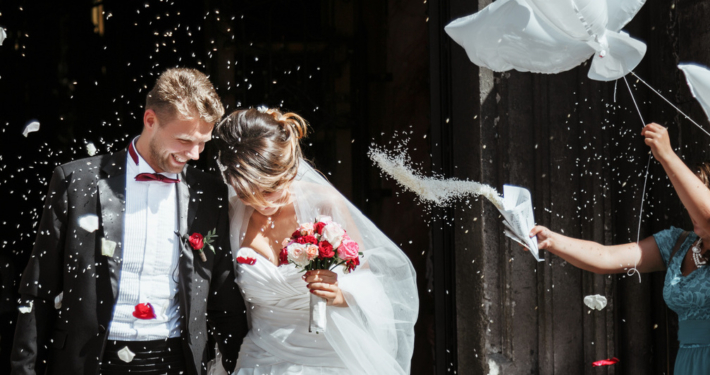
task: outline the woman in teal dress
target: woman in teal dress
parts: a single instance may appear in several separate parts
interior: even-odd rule
[[[663,292],[664,299],[669,307],[678,314],[680,347],[676,360],[674,375],[710,375],[710,250],[710,172],[710,164],[706,163],[700,165],[694,174],[672,150],[667,130],[658,124],[652,123],[643,128],[642,134],[645,138],[645,143],[650,146],[654,156],[663,166],[693,223],[693,231],[689,233],[674,227],[660,232],[637,243],[607,246],[594,242],[576,239],[559,234],[541,226],[536,226],[530,233],[531,237],[537,235],[539,247],[557,255],[576,267],[599,274],[623,273],[633,264],[639,272],[667,271]]]

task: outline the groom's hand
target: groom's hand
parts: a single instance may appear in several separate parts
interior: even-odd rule
[[[307,286],[310,290],[310,292],[327,300],[328,305],[339,307],[348,307],[347,303],[344,298],[342,292],[338,286],[337,278],[337,274],[328,270],[315,270],[309,271],[302,278],[308,283]]]

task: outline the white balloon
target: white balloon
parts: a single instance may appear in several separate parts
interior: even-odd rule
[[[646,0],[607,0],[608,18],[606,29],[616,32],[620,31],[639,11],[641,7],[645,4]]]
[[[592,0],[527,0],[537,15],[556,28],[570,37],[580,41],[587,41],[594,38],[594,35],[603,35],[606,28],[607,16],[607,12],[606,1]]]
[[[613,33],[611,32],[606,34],[606,40],[608,44],[608,49],[612,52],[602,56],[596,52],[588,73],[588,78],[599,81],[608,81],[620,78],[632,71],[642,59],[646,51],[646,44],[630,37],[624,33]]]
[[[694,98],[699,102],[710,120],[710,70],[699,65],[693,64],[681,64],[677,66],[684,72],[686,79],[688,85]]]
[[[618,32],[642,6],[645,0],[620,0],[619,4],[608,0],[498,0],[475,14],[455,20],[444,29],[456,42],[463,46],[472,62],[496,71],[516,70],[543,73],[557,73],[571,69],[585,61],[594,54],[588,76],[592,80],[609,81],[623,77],[636,67],[646,52],[645,44]]]
[[[453,21],[444,28],[452,39],[464,47],[470,60],[477,65],[499,72],[513,69],[524,72],[547,73],[556,73],[569,70],[587,60],[594,51],[592,48],[565,35],[535,16],[530,6],[523,0],[498,0],[477,13]]]

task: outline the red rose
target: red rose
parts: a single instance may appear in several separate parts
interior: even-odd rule
[[[288,252],[287,248],[283,248],[280,253],[279,260],[279,266],[282,265],[286,265],[289,263],[288,258]]]
[[[195,250],[201,250],[204,246],[203,236],[199,233],[194,233],[189,237],[188,241],[191,247]]]
[[[318,242],[314,236],[310,235],[305,235],[307,236],[302,236],[296,239],[296,242],[300,244],[306,244],[308,243],[313,244],[317,244]]]
[[[296,239],[302,236],[301,235],[301,234],[299,230],[296,230],[296,231],[292,233],[291,237]]]
[[[323,259],[326,258],[332,258],[335,254],[332,245],[327,241],[321,241],[318,245],[319,254],[319,258]]]
[[[346,263],[348,271],[348,272],[352,272],[356,267],[360,265],[359,257],[356,257],[352,259],[347,261]]]
[[[320,235],[321,234],[323,229],[326,225],[326,223],[320,222],[319,222],[315,224],[314,227],[315,232]]]
[[[142,320],[152,319],[156,318],[153,308],[150,303],[138,303],[135,307],[133,314],[134,317],[138,319],[144,319]]]

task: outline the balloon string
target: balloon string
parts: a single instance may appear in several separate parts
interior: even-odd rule
[[[637,233],[637,243],[641,242],[640,241],[640,233],[642,221],[643,209],[645,197],[648,175],[650,167],[650,163],[652,158],[652,154],[649,154],[644,180],[641,203],[640,207],[638,228]],[[647,126],[646,125],[641,112],[638,106],[632,91],[629,84],[624,76],[624,80],[631,96],[633,102],[641,120],[643,127]],[[641,282],[641,275],[637,268],[638,260],[637,260],[634,267],[628,270],[626,275],[631,276],[635,273],[638,274],[639,282]]]
[[[659,92],[647,83],[632,71],[630,73],[634,75],[637,79],[659,96],[677,111],[683,115],[687,119],[690,121],[697,127],[708,135],[710,136],[710,132],[706,130],[699,124],[682,111],[675,105],[667,99]]]
[[[630,86],[627,81],[625,75],[623,78],[626,84],[630,94],[633,102],[635,106],[640,117],[642,123],[642,127],[645,127],[646,125],[640,110],[638,106],[632,91],[631,90]]]

